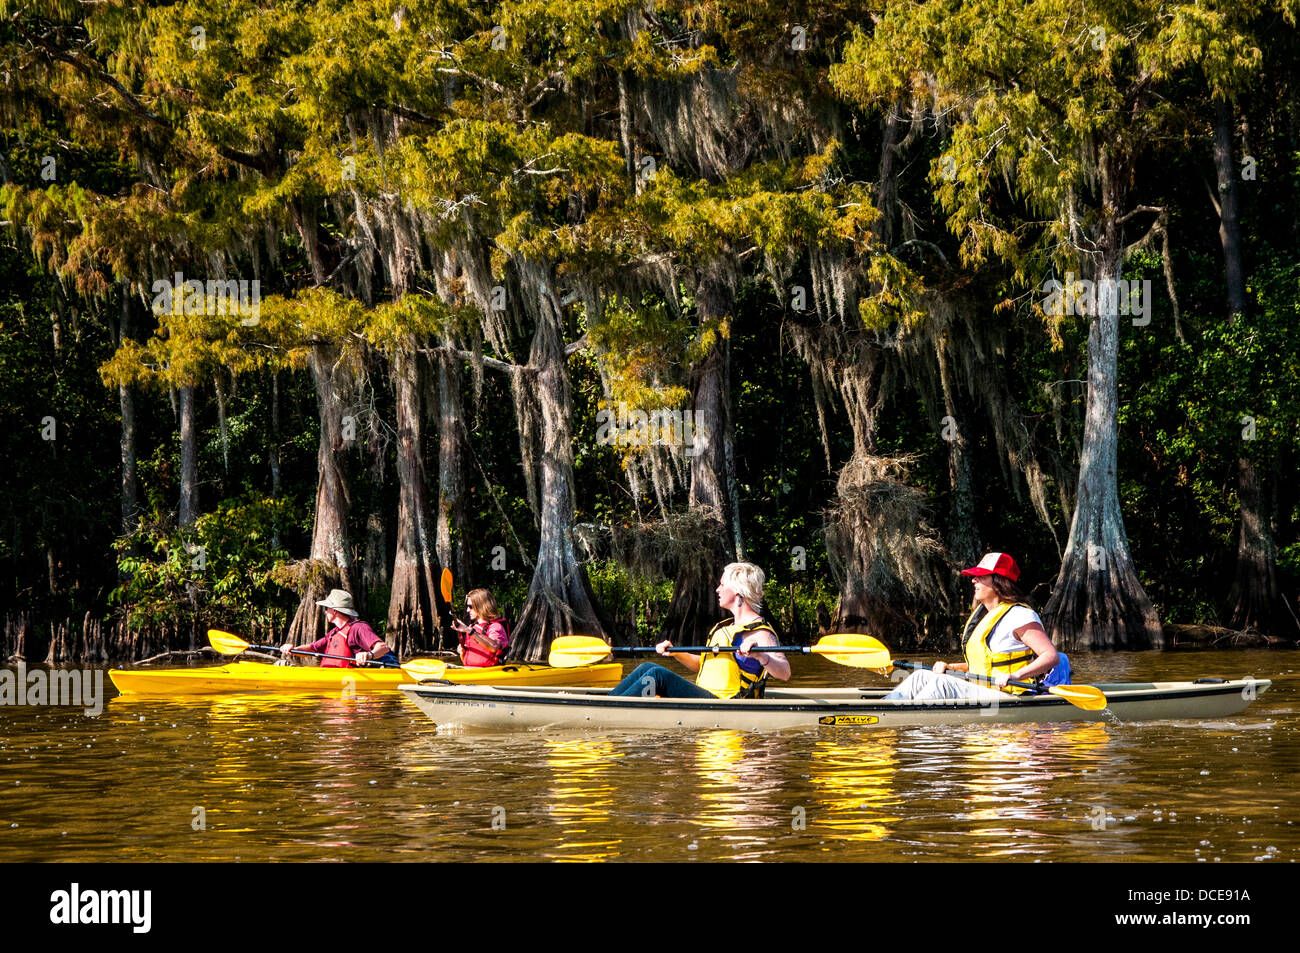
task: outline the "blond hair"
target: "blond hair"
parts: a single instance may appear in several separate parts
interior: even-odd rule
[[[731,589],[743,598],[755,612],[761,612],[765,580],[765,575],[762,569],[753,563],[745,562],[735,562],[727,565],[722,572],[721,583]]]
[[[488,622],[503,618],[503,615],[490,591],[484,588],[479,588],[470,591],[467,595],[467,600],[473,607],[480,619]]]

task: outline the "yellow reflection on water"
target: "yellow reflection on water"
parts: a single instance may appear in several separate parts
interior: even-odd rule
[[[1008,839],[1040,839],[1050,837],[1060,817],[1052,790],[1075,790],[1080,770],[1109,758],[1110,734],[1103,723],[1073,723],[1069,724],[988,726],[985,730],[965,733],[956,749],[955,772],[965,793],[967,819],[976,823],[971,833],[1003,843]]]
[[[264,823],[255,819],[267,805],[266,789],[308,778],[318,779],[308,787],[297,787],[295,797],[309,825],[329,826],[329,837],[314,831],[312,842],[328,848],[355,848],[352,837],[366,826],[357,818],[365,813],[366,804],[359,796],[358,772],[366,771],[355,763],[358,755],[382,743],[373,720],[384,703],[378,696],[304,694],[298,691],[174,696],[120,695],[109,703],[115,721],[144,723],[153,741],[162,747],[173,747],[180,759],[191,760],[201,750],[203,798],[216,805],[206,822],[224,835],[266,834]],[[295,838],[286,828],[273,836],[292,842]],[[183,735],[177,725],[187,726]]]
[[[607,775],[621,754],[610,741],[599,738],[552,738],[543,741],[543,764],[553,773],[549,796],[549,813],[561,831],[562,840],[557,846],[567,860],[597,861],[617,856],[623,838],[608,836],[611,820],[616,815],[615,788]]]
[[[744,732],[732,730],[715,729],[701,732],[695,739],[696,774],[699,779],[698,792],[701,808],[694,820],[702,826],[715,829],[755,827],[784,822],[782,818],[774,818],[759,795],[770,781],[772,769],[757,748],[763,744],[758,737],[748,738]],[[747,739],[753,747],[747,750]]]
[[[1074,756],[1089,755],[1109,747],[1111,740],[1110,732],[1105,724],[1093,722],[1079,722],[1060,727],[1054,733],[1058,743],[1068,749],[1068,753]],[[1093,754],[1087,760],[1098,760]]]
[[[897,765],[897,737],[894,731],[855,736],[850,740],[838,733],[828,734],[818,739],[810,761],[810,780],[817,794],[817,802],[812,812],[817,828],[828,827],[838,838],[860,841],[880,841],[889,835],[890,826],[900,820],[896,810],[900,799],[894,788]]]
[[[968,806],[966,817],[977,822],[985,822],[1043,816],[1037,806],[1042,796],[1044,776],[1035,761],[1034,728],[1023,726],[989,726],[986,730],[965,732],[956,750],[957,772]],[[985,833],[1004,834],[1010,832],[1006,826],[1000,826]]]

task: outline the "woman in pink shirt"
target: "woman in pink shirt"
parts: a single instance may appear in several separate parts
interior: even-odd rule
[[[466,612],[472,624],[468,625],[454,619],[453,626],[461,635],[459,654],[464,665],[476,667],[494,666],[501,664],[509,644],[509,631],[504,618],[489,590],[480,587],[469,592],[466,598]]]

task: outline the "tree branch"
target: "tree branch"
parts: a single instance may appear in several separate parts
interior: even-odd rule
[[[1202,177],[1203,184],[1205,185],[1210,200],[1214,209],[1216,218],[1222,219],[1222,210],[1214,189],[1209,183],[1208,178]]]
[[[1168,293],[1173,315],[1175,333],[1180,343],[1186,343],[1180,324],[1180,311],[1174,285],[1173,269],[1166,226],[1167,216],[1165,210],[1138,206],[1130,215],[1142,210],[1158,211],[1158,217],[1142,238],[1126,247],[1122,253],[1126,255],[1131,251],[1148,246],[1156,240],[1160,240],[1163,269]]]
[[[519,365],[510,363],[484,355],[449,346],[417,349],[419,353],[431,355],[449,355],[472,363],[477,361],[487,368],[504,373],[512,373],[524,369]]]
[[[21,35],[35,46],[39,47],[51,59],[68,64],[84,76],[107,86],[115,91],[129,110],[135,115],[175,133],[175,127],[160,115],[152,111],[114,77],[96,64],[92,65],[54,46],[47,40],[24,29],[15,13],[10,22]],[[258,171],[269,177],[277,170],[272,159],[264,153],[259,155],[242,151],[227,146],[215,145],[216,151],[225,158]]]
[[[1139,205],[1116,219],[1116,224],[1121,225],[1137,215],[1146,212],[1150,212],[1162,217],[1167,213],[1167,209],[1163,207]]]

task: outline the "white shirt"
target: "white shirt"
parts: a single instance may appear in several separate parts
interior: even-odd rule
[[[1041,627],[1042,623],[1038,614],[1028,607],[1017,605],[1008,610],[998,622],[989,644],[989,652],[994,653],[1003,653],[1028,648],[1014,636],[1014,632],[1027,625],[1035,623]]]

